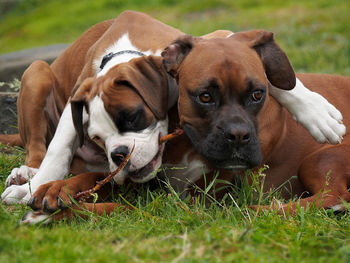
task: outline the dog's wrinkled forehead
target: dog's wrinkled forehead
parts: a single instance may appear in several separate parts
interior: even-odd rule
[[[133,59],[126,63],[123,63],[116,66],[109,71],[106,76],[114,82],[108,87],[112,87],[111,91],[113,92],[113,87],[122,87],[132,89],[134,90],[153,113],[157,119],[161,120],[165,119],[168,105],[168,80],[166,72],[162,67],[161,59],[153,56],[142,57]]]
[[[262,83],[266,83],[266,79],[263,65],[256,52],[247,46],[237,41],[230,41],[219,39],[212,39],[208,40],[203,40],[195,44],[191,51],[184,60],[179,70],[179,86],[186,86],[188,90],[193,90],[199,87],[212,86],[222,89],[232,89],[233,85],[237,90],[247,88],[247,80],[254,76],[255,79],[259,79]]]

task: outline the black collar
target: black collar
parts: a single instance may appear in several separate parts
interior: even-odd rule
[[[125,50],[114,53],[112,52],[104,56],[101,63],[100,67],[101,71],[107,63],[114,57],[119,55],[128,54],[135,54],[140,56],[144,56],[145,55],[141,52],[134,50]]]

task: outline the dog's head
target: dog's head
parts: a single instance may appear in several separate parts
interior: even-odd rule
[[[295,87],[295,75],[286,55],[274,41],[273,34],[260,30],[238,33],[226,39],[204,39],[185,36],[178,39],[164,50],[162,54],[167,71],[177,80],[179,87],[179,98],[178,103],[180,123],[197,150],[217,167],[237,171],[258,166],[262,160],[262,155],[259,141],[260,133],[258,126],[263,118],[269,118],[266,105],[268,100],[268,83],[270,82],[276,87],[287,90]]]
[[[82,146],[86,135],[98,145],[104,149],[108,159],[110,172],[116,170],[135,145],[134,150],[126,167],[114,178],[117,183],[123,183],[126,176],[136,182],[144,182],[152,178],[161,164],[164,145],[159,143],[159,138],[167,133],[167,109],[177,101],[177,89],[168,89],[173,86],[162,64],[161,58],[152,56],[143,56],[115,66],[104,75],[96,78],[89,78],[84,80],[72,97],[71,102],[73,121]],[[85,108],[87,114],[83,113]]]

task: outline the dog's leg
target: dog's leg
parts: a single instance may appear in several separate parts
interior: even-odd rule
[[[349,178],[350,164],[349,156],[350,148],[347,144],[330,147],[326,145],[323,150],[319,151],[305,159],[299,169],[298,176],[301,183],[305,186],[306,190],[310,195],[309,197],[300,199],[296,202],[292,202],[285,204],[280,204],[275,202],[269,206],[251,207],[256,210],[259,208],[276,210],[280,213],[295,213],[298,206],[304,208],[313,205],[319,208],[338,210],[344,210],[343,201],[350,203],[350,195],[348,188],[350,185],[350,176]]]
[[[25,164],[19,168],[14,168],[8,177],[5,183],[6,187],[15,184],[20,185],[25,183],[36,174],[46,152],[48,122],[44,111],[47,101],[48,96],[53,89],[57,82],[53,72],[48,64],[43,61],[34,61],[24,73],[21,82],[21,87],[17,101],[18,115],[18,127],[22,142],[26,149],[26,153]]]
[[[311,91],[305,87],[301,81],[297,79],[296,85],[291,91],[284,90],[271,86],[269,91],[272,96],[291,113],[294,119],[305,127],[315,139],[320,143],[328,142],[332,144],[340,144],[346,131],[345,127],[342,123],[342,114],[331,104],[323,97],[319,94]]]
[[[63,112],[57,127],[55,135],[48,148],[44,159],[41,164],[38,172],[29,182],[22,185],[12,185],[5,189],[5,190],[1,196],[2,200],[7,204],[18,203],[25,203],[29,200],[31,196],[41,185],[54,180],[61,180],[68,172],[74,154],[79,146],[79,142],[77,136],[73,123],[70,103],[68,103]],[[85,111],[83,123],[87,121],[87,114]]]
[[[12,146],[16,146],[23,147],[23,143],[21,139],[19,132],[18,134],[0,134],[0,143],[2,143],[6,145]]]
[[[78,216],[85,219],[89,218],[89,215],[93,214],[102,216],[111,214],[115,211],[122,212],[127,212],[132,210],[132,207],[123,205],[118,203],[81,203],[78,205],[75,204],[68,208],[63,210],[58,213],[54,213],[52,214],[41,211],[30,211],[24,215],[20,223],[23,224],[27,224],[31,225],[40,223],[43,224],[47,224],[53,222],[53,221],[68,220]]]
[[[116,203],[98,203],[94,204],[88,203],[81,203],[77,205],[73,203],[71,198],[78,193],[92,188],[96,185],[97,181],[102,180],[106,175],[102,173],[87,173],[85,174],[81,174],[66,180],[59,180],[48,183],[39,187],[27,204],[35,211],[30,211],[22,218],[21,223],[28,224],[43,223],[47,223],[64,219],[70,219],[76,216],[87,218],[90,213],[94,213],[98,215],[110,215],[117,207],[124,211],[132,208]],[[101,201],[111,193],[111,185],[107,184],[102,187],[97,193],[98,198],[97,201]],[[53,213],[59,209],[62,210],[57,213]]]
[[[37,191],[33,194],[31,198],[27,204],[29,206],[34,210],[40,210],[51,213],[59,209],[62,209],[72,204],[71,200],[77,193],[85,191],[90,189],[94,187],[97,183],[99,181],[105,178],[107,174],[101,173],[84,173],[70,178],[66,180],[58,180],[50,182],[40,186]],[[111,192],[110,184],[106,184],[106,187],[102,187],[102,190],[98,192],[98,198],[104,198],[107,194]]]

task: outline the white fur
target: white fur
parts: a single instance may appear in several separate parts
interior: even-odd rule
[[[206,165],[200,159],[196,159],[189,161],[189,155],[193,152],[186,152],[184,156],[180,163],[176,165],[174,170],[174,164],[165,164],[164,166],[168,168],[166,171],[167,178],[169,178],[169,182],[172,187],[178,192],[182,194],[181,197],[185,197],[186,193],[186,189],[193,183],[194,183],[204,175],[210,171]]]
[[[345,206],[341,204],[337,204],[339,205],[335,205],[329,208],[332,209],[334,211],[344,211],[345,210]]]
[[[31,182],[21,185],[12,185],[6,189],[1,196],[1,198],[5,203],[10,204],[19,202],[20,203],[24,203],[28,201],[33,193],[37,190],[39,186],[51,181],[63,179],[68,172],[73,155],[78,146],[77,135],[73,124],[70,103],[65,108],[59,122],[54,136],[49,146],[46,154],[37,173],[30,181]]]
[[[27,165],[23,165],[18,168],[14,168],[11,172],[9,176],[7,178],[5,182],[5,186],[8,187],[11,185],[11,181],[14,180],[15,180],[18,182],[20,182],[21,178],[25,180],[26,181],[30,180],[38,171],[39,169],[26,166]]]
[[[40,223],[43,224],[47,224],[51,222],[52,220],[52,219],[49,214],[43,212],[39,212],[29,211],[23,217],[20,222],[20,224],[32,225]]]
[[[115,53],[126,50],[132,50],[136,51],[141,52],[146,55],[155,55],[160,56],[161,52],[161,50],[157,50],[155,53],[149,50],[147,51],[142,51],[140,50],[131,43],[128,33],[125,33],[121,38],[116,41],[113,45],[106,49],[106,50],[99,58],[94,61],[94,68],[96,73],[97,71],[97,77],[101,76],[105,74],[113,67],[118,64],[127,62],[134,58],[141,57],[137,54],[131,54],[127,53],[113,57],[110,61],[109,60],[102,70],[100,68],[101,63],[104,56],[110,53]]]
[[[313,92],[306,88],[300,80],[296,78],[296,85],[291,91],[284,90],[271,86],[269,93],[287,109],[292,115],[294,119],[305,127],[315,139],[320,143],[328,142],[332,144],[340,144],[346,131],[346,127],[342,123],[342,114],[331,104],[323,97],[317,93]]]
[[[119,146],[127,146],[130,151],[135,144],[135,148],[129,162],[130,163],[129,168],[124,170],[116,175],[114,179],[119,184],[123,183],[128,171],[131,172],[141,168],[148,164],[156,155],[159,150],[159,138],[160,134],[164,135],[167,134],[168,124],[167,120],[160,121],[153,127],[149,127],[139,132],[128,132],[121,134],[118,130],[113,121],[105,109],[102,99],[98,95],[89,102],[90,116],[89,125],[87,130],[90,138],[97,136],[101,138],[104,143],[104,148],[109,161],[110,171],[114,171],[118,168],[111,159],[111,153]],[[152,174],[143,180],[145,181],[151,179]],[[161,163],[155,166],[159,166],[155,168],[158,169]]]

